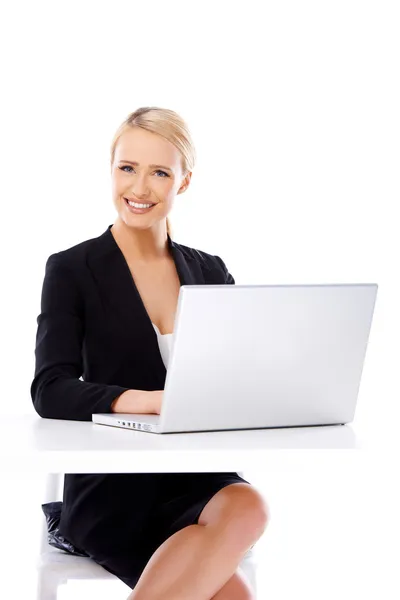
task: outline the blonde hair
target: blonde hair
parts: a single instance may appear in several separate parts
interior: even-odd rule
[[[111,145],[111,165],[113,164],[117,142],[122,134],[130,128],[139,127],[148,131],[159,135],[173,144],[180,152],[183,160],[181,164],[184,177],[188,172],[193,170],[196,159],[196,154],[193,141],[187,125],[183,119],[175,112],[172,110],[156,107],[142,107],[128,115],[128,116],[119,127],[114,135]],[[172,238],[172,227],[167,216],[166,222],[167,228],[167,232]]]

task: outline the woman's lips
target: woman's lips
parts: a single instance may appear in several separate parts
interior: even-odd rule
[[[128,199],[124,197],[124,200],[127,207],[129,211],[135,214],[143,214],[148,212],[152,210],[152,208],[157,204],[153,204],[151,207],[145,208],[137,208],[132,206],[128,203]]]

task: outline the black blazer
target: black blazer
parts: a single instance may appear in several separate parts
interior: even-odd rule
[[[41,299],[41,312],[37,319],[35,375],[31,387],[31,395],[34,406],[40,416],[48,418],[90,421],[93,413],[108,413],[114,399],[129,389],[164,390],[166,371],[159,349],[156,333],[135,284],[127,263],[110,230],[110,224],[103,234],[50,256],[47,261]],[[235,284],[234,280],[220,257],[173,242],[168,234],[168,246],[175,263],[181,285],[218,284]]]

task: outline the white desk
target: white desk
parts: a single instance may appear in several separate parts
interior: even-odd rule
[[[248,469],[264,469],[271,456],[271,451],[302,449],[347,449],[360,447],[350,425],[212,432],[165,434],[155,434],[99,425],[88,422],[43,419],[35,414],[0,417],[0,465],[2,470],[7,472],[84,473],[145,472],[183,472],[244,471]]]

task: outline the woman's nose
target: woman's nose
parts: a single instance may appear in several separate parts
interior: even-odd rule
[[[133,194],[137,197],[142,196],[146,196],[146,195],[148,191],[148,186],[146,181],[144,177],[136,177],[131,189]]]

